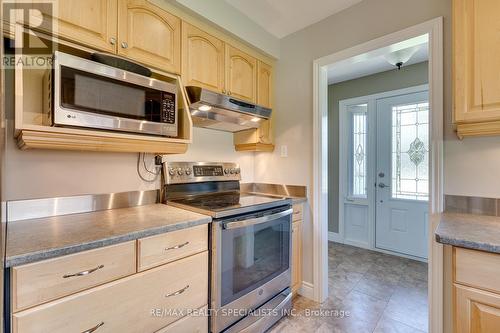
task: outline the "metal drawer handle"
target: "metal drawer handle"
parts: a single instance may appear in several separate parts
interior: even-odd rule
[[[164,249],[165,251],[177,249],[181,248],[189,244],[191,242],[187,241],[185,243],[170,247]]]
[[[98,329],[104,325],[104,322],[102,322],[92,328],[89,329],[82,332],[83,333],[90,333],[94,332]]]
[[[165,295],[165,297],[167,297],[176,296],[181,294],[185,292],[185,291],[191,286],[187,285],[185,287],[175,292]]]
[[[63,278],[67,278],[80,276],[84,276],[92,273],[100,269],[104,268],[104,265],[100,265],[92,269],[72,274],[67,274],[63,276]]]

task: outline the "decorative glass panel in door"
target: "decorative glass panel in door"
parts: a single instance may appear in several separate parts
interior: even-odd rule
[[[419,103],[414,103],[402,105],[396,105],[392,107],[392,197],[400,199],[410,199],[427,201],[429,197],[429,163],[428,159],[429,151],[429,103],[427,101]]]
[[[427,258],[429,179],[429,114],[428,91],[420,92],[381,99],[377,100],[376,115],[377,119],[376,162],[376,219],[375,226],[376,232],[375,239],[376,247],[421,258]]]
[[[349,196],[359,198],[367,198],[367,132],[367,104],[349,106],[350,122],[351,135],[349,145],[350,149],[349,166]]]

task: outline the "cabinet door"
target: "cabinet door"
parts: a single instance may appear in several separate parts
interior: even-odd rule
[[[236,98],[256,103],[256,94],[257,86],[256,82],[257,76],[257,60],[245,53],[235,48],[230,45],[226,44],[226,89],[228,94]]]
[[[37,10],[31,11],[30,22],[42,22],[40,25],[32,28],[53,34],[63,39],[97,49],[114,53],[116,49],[117,21],[117,0],[60,0],[56,2],[56,7],[52,9],[50,6],[36,7]],[[40,13],[44,19],[40,21]]]
[[[500,295],[456,284],[455,285],[455,333],[496,333],[500,331]]]
[[[260,61],[258,61],[257,80],[257,104],[261,105],[265,107],[272,108],[273,88],[273,67]]]
[[[181,57],[181,20],[177,17],[156,6],[145,0],[120,0],[119,5],[118,28],[119,43],[118,48],[118,54],[128,58],[162,70],[167,72],[180,73]]]
[[[498,17],[500,10],[500,1],[494,0],[453,0],[453,20],[454,38],[453,43],[454,87],[455,119],[457,123],[464,123],[483,122],[495,120],[500,120],[500,57],[497,56],[500,52],[500,21]]]
[[[292,279],[291,284],[292,288],[292,292],[296,292],[300,288],[302,277],[302,269],[301,265],[302,253],[302,221],[292,222],[292,258],[291,277]]]
[[[197,28],[183,21],[182,26],[182,54],[183,58],[182,71],[183,83],[186,85],[192,85],[201,87],[218,92],[225,92],[224,87],[224,43],[220,40]]]

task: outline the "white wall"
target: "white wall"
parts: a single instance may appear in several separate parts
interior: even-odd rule
[[[223,0],[211,0],[207,1],[201,0],[163,0],[170,2],[176,2],[209,20],[229,32],[276,58],[279,58],[280,54],[279,39],[275,37],[234,7]],[[161,0],[154,0],[158,2]]]

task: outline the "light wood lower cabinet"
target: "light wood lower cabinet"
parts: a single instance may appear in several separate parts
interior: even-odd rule
[[[199,309],[193,314],[185,317],[156,332],[157,333],[208,333],[208,325],[209,317],[205,315],[208,313],[208,307],[206,306]]]
[[[454,296],[454,332],[459,333],[495,333],[500,332],[500,285],[498,278],[500,275],[500,254],[496,254],[479,251],[453,247],[453,272],[454,280],[453,284]]]
[[[500,332],[500,295],[493,293],[473,288],[455,284],[455,300],[456,304],[455,323],[455,333],[496,333]]]
[[[152,332],[162,329],[180,318],[168,313],[168,309],[197,309],[207,304],[208,294],[208,251],[113,282],[17,313],[12,316],[12,332],[16,333],[41,332],[61,333],[74,332],[85,332],[99,326],[97,332],[135,332],[139,333]]]
[[[294,222],[297,221],[302,221],[303,219],[303,205],[301,204],[297,204],[293,205],[293,215],[292,219]]]
[[[500,277],[500,255],[491,253],[455,247],[454,250],[455,277],[455,282],[462,284],[494,292],[500,294],[500,279],[491,277]]]
[[[11,290],[12,310],[15,312],[86,289],[136,273],[136,246],[135,241],[125,243],[111,246],[83,252],[12,268],[11,273]]]
[[[291,280],[291,285],[292,293],[296,294],[302,283],[302,218],[303,204],[294,204],[293,207],[294,215],[293,213],[292,232],[292,239]]]
[[[302,230],[301,232],[302,225],[302,221],[292,222],[292,264],[291,271],[292,279],[291,284],[292,292],[295,294],[301,286],[302,278],[302,264]]]
[[[185,257],[194,254],[208,250],[208,224],[195,227],[171,232],[138,240],[138,270],[141,271]]]

